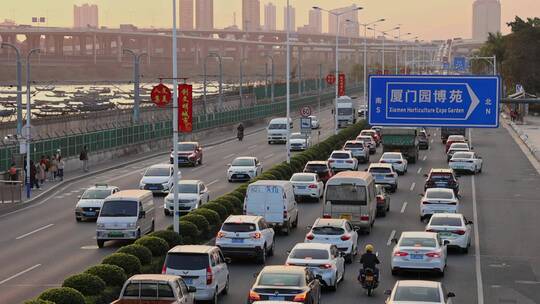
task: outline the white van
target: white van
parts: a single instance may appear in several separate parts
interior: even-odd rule
[[[325,187],[323,217],[328,218],[339,218],[348,220],[356,227],[370,233],[375,220],[377,208],[375,185],[374,179],[369,172],[353,171],[345,171],[337,174],[328,180]]]
[[[296,228],[298,223],[298,207],[295,199],[292,182],[288,181],[266,180],[262,180],[251,184],[248,187],[244,203],[244,214],[249,215],[256,215],[261,216],[271,225],[283,229],[285,234],[289,234],[291,228]]]
[[[279,118],[275,118],[271,120],[267,128],[267,138],[269,144],[276,143],[285,143],[287,140],[287,117],[281,117]],[[293,126],[292,118],[288,120],[289,123],[289,129],[292,130]]]
[[[124,190],[116,193],[106,198],[101,209],[97,220],[96,233],[97,244],[99,248],[102,248],[105,242],[109,240],[135,240],[139,238],[143,235],[154,231],[155,226],[154,211],[154,206],[152,192],[147,190]]]

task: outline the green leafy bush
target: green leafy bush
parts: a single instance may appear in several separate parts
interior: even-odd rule
[[[157,237],[149,236],[145,236],[135,241],[135,244],[141,245],[147,248],[151,251],[152,256],[157,257],[165,255],[168,252],[169,248],[168,244],[164,239]]]
[[[121,287],[127,279],[125,272],[122,268],[116,265],[99,264],[88,268],[85,272],[99,277],[105,282],[107,286],[116,286]]]
[[[55,304],[55,303],[50,301],[39,299],[31,299],[33,300],[28,300],[23,303],[25,304]]]
[[[71,276],[64,280],[62,287],[70,287],[77,290],[86,296],[98,295],[105,288],[106,284],[100,277],[87,273],[80,273]]]
[[[194,223],[187,221],[186,221],[181,218],[179,222],[179,231],[182,238],[182,244],[198,244],[201,233],[198,228]]]
[[[169,249],[174,247],[174,246],[182,244],[182,240],[181,236],[173,231],[165,230],[161,230],[148,234],[151,236],[158,237],[163,239],[168,243]]]
[[[130,245],[124,246],[117,250],[118,253],[124,253],[133,255],[137,257],[141,263],[141,265],[146,265],[150,263],[151,263],[152,257],[152,252],[147,248],[141,245],[137,244],[132,244]]]
[[[126,276],[130,277],[136,274],[139,274],[141,270],[141,264],[138,258],[130,254],[122,253],[114,253],[108,256],[103,259],[102,264],[115,265],[120,267],[126,272]]]
[[[206,219],[204,216],[192,213],[190,213],[186,215],[181,218],[185,221],[186,221],[190,222],[196,225],[201,234],[201,236],[206,238],[210,236],[210,224]],[[206,203],[202,206],[207,205]]]
[[[199,208],[191,212],[193,214],[200,215],[202,216],[207,220],[211,227],[211,230],[210,228],[212,234],[216,233],[217,231],[220,227],[222,222],[220,217],[218,213],[210,209],[203,208]]]
[[[224,221],[229,215],[229,213],[225,207],[221,205],[216,203],[211,202],[201,206],[201,208],[209,209],[214,211],[218,213],[222,221]]]
[[[83,294],[76,290],[72,288],[68,287],[61,287],[59,288],[52,288],[45,291],[38,296],[38,299],[50,301],[56,304],[85,304],[85,300]]]
[[[236,196],[231,194],[227,194],[221,197],[223,199],[220,203],[226,208],[229,214],[237,214],[239,210],[240,211],[241,211],[243,204],[243,199],[241,200]]]

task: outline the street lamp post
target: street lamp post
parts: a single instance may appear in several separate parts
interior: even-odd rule
[[[382,58],[381,62],[382,66],[382,74],[385,75],[385,43],[386,35],[390,32],[394,30],[399,30],[401,26],[397,26],[393,28],[385,31],[381,31],[377,30],[373,27],[367,28],[374,31],[374,33],[377,32],[381,33],[383,37],[382,44]]]
[[[409,66],[408,57],[407,49],[408,49],[406,46],[405,51],[405,74],[408,74],[408,64]],[[415,41],[420,37],[418,36],[416,36],[412,38],[409,40]],[[413,57],[412,57],[414,61],[414,54],[413,52]],[[414,49],[413,50],[414,52]]]
[[[399,31],[398,36],[393,37],[396,39],[396,48],[395,67],[395,73],[396,75],[399,74],[399,58],[398,56],[401,50],[401,38],[404,37],[411,35],[413,34],[411,33],[401,34],[401,31]]]
[[[274,103],[275,93],[275,67],[274,60],[273,56],[266,54],[265,57],[271,61],[271,99],[271,103]]]
[[[134,124],[138,124],[140,117],[140,94],[139,90],[140,82],[140,60],[142,57],[147,55],[146,53],[136,54],[133,50],[129,49],[123,49],[123,52],[133,55],[134,75],[133,74],[134,82],[134,99],[133,116],[133,120]]]
[[[172,60],[173,68],[173,157],[173,202],[174,208],[173,221],[174,232],[179,233],[179,210],[178,175],[178,131],[178,110],[179,106],[178,101],[178,77],[177,54],[177,17],[176,0],[172,0],[172,12],[173,16],[172,19],[173,23],[172,38],[172,48],[173,56]]]
[[[203,105],[205,115],[207,112],[206,105],[207,107],[207,62],[208,58],[213,57],[218,58],[219,64],[219,89],[218,104],[218,108],[220,111],[223,110],[223,102],[222,98],[223,88],[223,75],[222,56],[218,53],[210,52],[205,58],[203,64]]]
[[[30,180],[31,169],[30,166],[30,159],[31,155],[30,151],[31,133],[31,91],[30,87],[31,83],[30,60],[31,55],[35,53],[40,53],[40,49],[31,49],[27,55],[26,60],[26,95],[27,99],[26,104],[26,127],[25,125],[26,132],[25,136],[26,144],[26,176],[27,198],[30,198],[31,187]]]
[[[338,124],[337,105],[337,101],[339,93],[339,40],[340,24],[339,20],[342,15],[346,14],[363,9],[363,7],[356,7],[352,9],[345,11],[339,12],[330,11],[314,5],[313,9],[318,10],[324,11],[335,16],[336,18],[336,35],[335,58],[335,80],[336,78],[335,87],[334,113],[334,134],[338,134]]]
[[[240,102],[240,108],[244,107],[243,106],[243,62],[248,60],[246,59],[248,58],[242,58],[240,61],[240,82],[239,86]],[[205,74],[206,76],[206,71]]]
[[[0,48],[9,47],[15,51],[16,55],[16,61],[17,95],[17,135],[19,138],[22,134],[22,77],[22,69],[21,56],[19,48],[15,45],[10,43],[4,42],[0,44]]]
[[[367,99],[367,90],[366,92],[367,86],[367,30],[369,25],[373,25],[374,27],[377,23],[382,22],[386,20],[384,18],[368,23],[364,24],[360,24],[364,29],[364,52],[363,56],[364,64],[363,70],[364,77],[363,75],[364,80],[363,89],[363,97],[365,103]]]

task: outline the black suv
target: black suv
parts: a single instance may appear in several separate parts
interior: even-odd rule
[[[453,189],[456,196],[459,194],[459,183],[452,169],[432,169],[429,174],[423,175],[427,178],[425,182],[424,191],[429,188],[446,188]]]

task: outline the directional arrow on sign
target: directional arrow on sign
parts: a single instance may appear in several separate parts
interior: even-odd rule
[[[469,119],[470,115],[473,113],[476,108],[480,103],[480,101],[473,90],[472,89],[467,83],[466,86],[466,87],[469,94],[471,98],[471,104],[467,113],[465,120]]]

